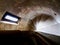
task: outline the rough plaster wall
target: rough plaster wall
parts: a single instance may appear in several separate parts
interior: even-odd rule
[[[3,15],[6,11],[10,12],[16,15],[18,15],[16,14],[20,11],[17,6],[19,5],[17,4],[21,2],[21,0],[18,0],[18,2],[15,0],[0,0],[0,21]],[[26,30],[26,22],[23,20],[22,20],[18,23],[20,24],[16,26],[16,25],[5,24],[0,22],[0,30]],[[18,16],[20,16],[19,14]],[[16,6],[15,7],[15,5],[16,5]]]
[[[30,20],[36,16],[36,14],[46,13],[51,15],[55,15],[56,12],[58,14],[60,11],[59,9],[60,9],[60,3],[59,0],[0,0],[0,20],[4,13],[5,13],[5,11],[8,11],[22,18],[22,20],[19,22],[19,25],[15,26],[15,25],[3,24],[3,23],[0,23],[0,30],[7,30],[8,29],[8,30],[14,30],[15,29],[16,30],[17,29],[17,30],[28,30],[28,27],[27,25],[29,20]],[[58,13],[57,12],[58,12]],[[55,17],[55,16],[54,16]],[[58,17],[59,17],[59,16]]]
[[[8,11],[22,18],[22,20],[21,21],[19,21],[19,25],[16,26],[15,25],[9,25],[9,24],[0,23],[0,30],[21,30],[21,31],[24,30],[25,31],[25,30],[28,30],[28,26],[27,26],[29,20],[30,20],[36,16],[36,14],[41,14],[44,13],[44,14],[49,14],[49,15],[52,15],[55,18],[55,21],[56,23],[60,23],[60,0],[32,0],[30,1],[30,4],[33,4],[31,3],[33,1],[34,4],[34,6],[31,6],[29,5],[29,0],[25,2],[28,2],[28,3],[25,4],[25,7],[24,7],[24,2],[25,0],[0,0],[0,20],[5,12],[5,11]],[[55,42],[60,43],[60,41],[59,41],[60,37],[52,36],[48,34],[45,34],[45,33],[41,33],[41,31],[40,32],[42,35],[46,36],[47,37],[56,42]],[[60,28],[59,27],[60,27],[60,24],[57,24],[55,26],[53,25],[54,28],[53,28],[53,30],[55,30],[55,32],[57,31],[57,34],[56,35],[60,36]],[[21,2],[23,2],[22,4],[23,4],[22,7],[24,7],[24,8],[21,8],[20,4],[21,5]],[[35,2],[40,2],[38,3],[38,6],[36,6],[37,3],[35,3]],[[49,30],[49,29],[46,28],[41,30],[46,30],[46,29]],[[50,28],[50,30],[52,30],[52,28],[51,27],[47,27]],[[28,4],[26,7],[26,4]],[[53,34],[55,34],[54,32]],[[34,1],[36,1],[34,2]],[[31,9],[30,8],[31,7]],[[21,10],[21,9],[23,9]],[[57,30],[58,29],[58,31]],[[59,32],[59,34],[58,33]],[[40,6],[39,6],[40,5]],[[25,9],[24,9],[25,8]],[[53,23],[52,23],[53,24]],[[50,33],[51,34],[51,33]]]

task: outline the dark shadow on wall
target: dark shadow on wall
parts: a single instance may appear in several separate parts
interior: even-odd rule
[[[0,44],[15,44],[20,45],[18,44],[23,45],[57,45],[57,44],[50,40],[46,38],[40,34],[36,32],[30,31],[21,31],[23,32],[19,31],[0,31],[0,42],[1,40]]]

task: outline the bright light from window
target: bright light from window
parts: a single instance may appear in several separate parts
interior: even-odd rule
[[[11,20],[14,21],[18,21],[18,19],[13,17],[9,15],[8,15],[4,17],[6,18],[5,19]]]
[[[15,15],[8,12],[6,12],[3,16],[0,22],[10,24],[18,24],[18,23],[21,18]]]

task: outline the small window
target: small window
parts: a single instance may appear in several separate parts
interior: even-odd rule
[[[22,17],[19,17],[15,15],[8,12],[6,12],[3,16],[1,20],[1,22],[9,24],[18,24],[18,23],[21,18]]]

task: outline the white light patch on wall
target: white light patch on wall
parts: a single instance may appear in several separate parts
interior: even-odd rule
[[[53,25],[57,24],[58,23],[54,20],[55,21],[51,21],[47,20],[48,21],[41,21],[36,23],[35,25],[36,31],[38,31],[43,28]]]
[[[60,36],[60,24],[54,24],[56,25],[52,25],[41,29],[36,31],[37,32],[41,32],[54,35]]]
[[[14,21],[18,21],[18,19],[13,17],[9,15],[8,15],[4,17],[6,18],[5,19],[11,20]]]
[[[35,32],[36,31],[37,32],[41,32],[50,34],[60,36],[60,24],[59,24],[55,22],[54,24],[54,21],[51,21],[51,23],[49,22],[44,22],[44,23],[40,21],[39,23],[37,22],[35,26],[36,28]]]
[[[60,22],[60,15],[58,13],[56,17],[55,15],[55,19],[59,24]]]
[[[2,23],[10,24],[17,25],[18,25],[18,24],[10,22],[4,21],[0,21]]]

